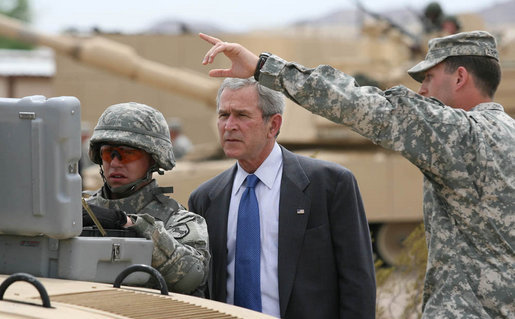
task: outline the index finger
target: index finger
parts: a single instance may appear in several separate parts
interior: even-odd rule
[[[214,45],[220,42],[223,42],[219,39],[208,35],[207,34],[199,33],[199,37],[211,44]]]

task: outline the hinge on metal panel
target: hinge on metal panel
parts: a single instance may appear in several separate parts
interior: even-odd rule
[[[113,243],[112,246],[112,250],[111,261],[119,261],[120,259],[120,244]]]
[[[78,164],[79,163],[75,162],[68,165],[68,173],[70,174],[74,174],[78,173]]]

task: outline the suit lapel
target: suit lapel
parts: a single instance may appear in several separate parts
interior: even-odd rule
[[[284,317],[294,282],[297,265],[310,212],[310,199],[303,192],[309,184],[309,180],[300,164],[296,155],[281,147],[283,155],[283,169],[279,209],[279,237],[278,266],[279,296],[281,317]]]
[[[212,266],[212,272],[209,277],[213,281],[211,287],[216,287],[216,291],[211,291],[211,295],[213,299],[224,302],[226,301],[227,258],[227,224],[229,207],[233,180],[236,170],[236,164],[233,168],[226,171],[219,176],[216,186],[209,192],[209,196],[211,203],[205,214],[206,219],[208,222],[208,227],[210,234],[210,245],[213,255],[218,257],[212,259],[214,262]]]

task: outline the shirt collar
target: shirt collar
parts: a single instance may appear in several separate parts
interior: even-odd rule
[[[258,168],[254,173],[259,179],[267,188],[271,189],[277,177],[283,162],[282,153],[281,148],[276,141],[272,150],[268,156]],[[233,190],[233,195],[237,194],[246,178],[249,174],[237,163],[237,171],[234,179]]]

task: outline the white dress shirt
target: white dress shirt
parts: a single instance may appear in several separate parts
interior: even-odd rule
[[[282,151],[276,142],[273,150],[261,165],[254,173],[260,180],[256,186],[255,191],[259,207],[261,251],[260,256],[260,271],[262,306],[262,312],[280,318],[278,279],[278,234],[280,190],[283,167]],[[227,272],[227,303],[234,304],[234,281],[236,237],[238,210],[241,197],[246,188],[243,183],[249,174],[241,168],[238,163],[238,168],[234,179],[228,217],[227,238],[228,259]]]

